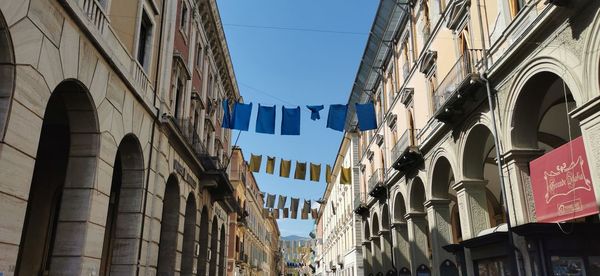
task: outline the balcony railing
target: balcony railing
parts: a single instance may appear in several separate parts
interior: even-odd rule
[[[434,94],[434,105],[436,111],[439,111],[454,94],[458,90],[466,83],[468,83],[473,75],[478,74],[480,67],[481,69],[482,55],[482,50],[475,49],[464,52],[445,77],[440,83]]]
[[[81,0],[80,4],[84,12],[87,16],[90,21],[94,24],[101,34],[103,34],[108,21],[106,14],[103,8],[100,3],[96,0]]]
[[[376,170],[375,170],[373,174],[371,176],[368,181],[368,190],[371,191],[377,186],[379,186],[383,185],[384,181],[384,169],[380,168]]]
[[[208,152],[199,135],[198,130],[191,119],[187,118],[172,118],[179,131],[185,139],[188,144],[193,150],[195,154],[199,157],[204,157],[208,155]]]
[[[397,160],[402,154],[409,145],[411,145],[411,134],[414,130],[406,129],[401,136],[392,149],[391,154],[391,159],[393,160]]]

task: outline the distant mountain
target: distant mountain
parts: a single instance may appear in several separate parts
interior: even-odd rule
[[[307,237],[303,237],[295,235],[288,235],[290,236],[285,236],[280,238],[280,239],[285,241],[294,240],[309,240],[311,239]]]

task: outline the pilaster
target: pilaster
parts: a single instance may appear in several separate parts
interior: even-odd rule
[[[488,213],[486,190],[487,180],[463,180],[454,184],[452,187],[457,193],[457,199],[463,239],[469,239],[477,236],[480,231],[490,228],[491,225]]]
[[[426,215],[425,213],[408,213],[405,217],[407,221],[408,234],[410,246],[411,267],[410,265],[411,275],[417,275],[417,270],[420,265],[424,265],[430,268],[430,263],[428,251],[428,231]]]
[[[535,210],[533,194],[531,187],[529,164],[530,161],[542,155],[544,151],[537,149],[521,149],[519,150],[511,150],[504,154],[504,174],[509,178],[505,182],[506,188],[507,204],[509,216],[513,226],[519,225],[530,222],[535,221]]]
[[[451,243],[452,239],[450,220],[450,210],[449,208],[450,200],[444,199],[431,199],[433,200],[426,201],[424,205],[427,210],[429,230],[431,234],[432,262],[432,275],[440,275],[440,267],[445,260],[450,260],[456,264],[454,256],[442,248],[442,247]]]

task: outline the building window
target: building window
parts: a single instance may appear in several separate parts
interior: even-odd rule
[[[196,54],[196,62],[195,60],[196,68],[198,68],[200,71],[202,68],[202,63],[203,59],[202,46],[199,42],[197,45]]]
[[[107,11],[108,9],[109,0],[98,0],[99,5],[105,10],[103,11]]]
[[[509,0],[510,9],[511,15],[513,18],[516,17],[519,12],[525,5],[525,0]]]
[[[184,87],[182,81],[179,79],[177,79],[176,90],[175,98],[174,115],[176,118],[180,118],[181,108],[182,103],[183,87]]]
[[[437,76],[436,69],[434,68],[429,78],[428,79],[428,86],[429,94],[432,100],[432,110],[434,111],[436,110],[438,105],[437,101],[442,101],[443,99],[436,97],[437,83]]]
[[[152,32],[153,25],[146,11],[142,9],[142,14],[139,34],[137,54],[137,59],[140,64],[144,69],[148,70],[151,50],[151,46]]]
[[[185,33],[187,25],[188,15],[188,9],[184,1],[181,1],[181,5],[180,24],[180,30],[181,28],[184,32]]]

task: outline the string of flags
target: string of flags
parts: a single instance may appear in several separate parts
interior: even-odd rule
[[[224,112],[223,117],[222,127],[225,128],[245,131],[249,131],[253,106],[252,102],[247,104],[238,102],[233,103],[233,109],[230,109],[229,99],[222,102]],[[289,107],[281,106],[281,122],[280,135],[300,135],[301,113],[301,106]],[[258,109],[255,128],[255,132],[267,134],[275,134],[276,119],[277,115],[276,108],[276,104],[271,106],[258,104]],[[362,131],[377,129],[377,124],[375,110],[373,102],[369,102],[362,104],[356,103],[355,108],[358,121],[358,128]],[[329,109],[326,127],[335,130],[343,132],[346,120],[348,108],[348,104],[331,104]],[[320,111],[324,109],[324,105],[307,105],[306,107],[310,113],[311,121],[321,120]]]
[[[304,162],[295,161],[294,179],[301,180],[305,180],[307,172],[307,163],[309,164],[309,180],[315,182],[319,182],[321,177],[322,167],[321,163]],[[280,177],[289,178],[291,172],[292,160],[287,160],[280,158],[279,175]],[[259,155],[251,154],[249,165],[249,169],[254,173],[258,173],[261,169],[263,156]],[[340,184],[351,184],[351,167],[342,167],[340,174]],[[277,157],[267,156],[265,171],[268,174],[274,174]],[[325,174],[325,181],[330,184],[331,181],[332,168],[330,165],[326,165]]]
[[[288,197],[286,196],[271,194],[265,194],[266,200],[265,204],[264,209],[265,214],[270,214],[276,219],[284,218],[285,219],[289,218],[294,219],[298,219],[298,211],[300,211],[300,218],[303,220],[309,219],[309,214],[312,219],[316,219],[318,215],[318,209],[314,208],[311,208],[313,202],[310,200],[303,199],[303,204],[302,209],[299,210],[300,204],[300,198],[290,197],[289,206],[290,207],[286,207]],[[275,204],[276,196],[277,198],[277,204]],[[323,203],[320,201],[315,201],[318,203]]]

